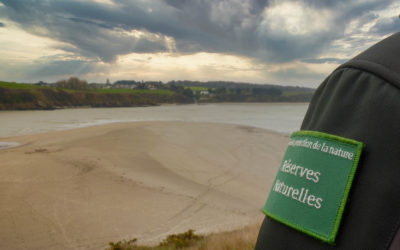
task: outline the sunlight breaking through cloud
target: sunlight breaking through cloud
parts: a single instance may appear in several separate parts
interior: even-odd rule
[[[77,74],[91,81],[98,81],[110,74],[121,79],[140,77],[150,80],[188,79],[193,80],[211,80],[222,79],[246,82],[290,84],[295,83],[315,86],[335,67],[376,42],[400,29],[400,23],[397,11],[400,4],[393,0],[371,1],[304,1],[216,0],[191,1],[159,0],[137,1],[119,0],[59,0],[39,1],[34,4],[27,0],[0,0],[0,50],[6,58],[0,59],[4,66],[0,73],[0,79],[33,82],[40,80],[52,80],[67,74]],[[64,60],[52,59],[52,55],[64,55]],[[17,75],[12,71],[20,71]]]

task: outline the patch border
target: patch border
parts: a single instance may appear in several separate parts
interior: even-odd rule
[[[329,236],[326,236],[305,228],[299,225],[289,222],[270,213],[265,209],[265,204],[262,209],[263,213],[269,217],[279,222],[295,229],[306,234],[333,245],[339,230],[340,225],[347,201],[350,191],[356,172],[359,162],[361,156],[362,150],[365,145],[364,143],[351,139],[322,132],[313,131],[307,130],[301,130],[292,133],[290,138],[297,135],[305,136],[309,136],[317,138],[323,138],[343,143],[349,145],[355,145],[357,149],[351,170],[345,187],[343,196],[336,214],[334,226]],[[276,176],[274,180],[275,182]]]

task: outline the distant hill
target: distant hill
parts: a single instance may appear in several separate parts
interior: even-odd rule
[[[193,98],[185,96],[181,93],[174,92],[170,90],[164,89],[148,90],[150,89],[96,89],[78,90],[55,87],[29,84],[24,84],[5,82],[0,82],[0,110],[21,110],[44,109],[51,109],[71,107],[80,107],[84,106],[97,107],[125,107],[144,106],[157,105],[163,103],[193,103]]]
[[[165,84],[168,85],[187,86],[197,87],[212,88],[228,88],[233,89],[238,88],[242,89],[253,88],[276,88],[281,90],[284,92],[312,92],[316,89],[297,86],[288,86],[269,84],[265,84],[245,83],[241,82],[223,81],[212,81],[204,82],[196,81],[182,80],[180,81],[171,81]]]
[[[236,82],[218,81],[201,82],[197,81],[189,81],[186,80],[182,81],[170,81],[165,85],[188,88],[192,89],[198,102],[309,102],[311,99],[315,89],[296,86],[286,86],[267,84],[241,83]]]
[[[70,107],[88,106],[93,107],[125,107],[155,105],[166,103],[198,103],[233,102],[310,102],[314,89],[296,86],[283,86],[277,85],[241,83],[218,81],[203,82],[191,81],[171,81],[167,83],[157,82],[153,81],[141,82],[130,80],[124,80],[118,81],[113,84],[89,84],[85,81],[75,78],[71,78],[67,80],[62,80],[55,83],[48,84],[43,82],[36,84],[28,84],[8,82],[0,82],[0,110],[35,109],[50,109]]]

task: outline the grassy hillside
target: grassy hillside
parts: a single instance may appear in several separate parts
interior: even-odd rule
[[[22,84],[6,82],[0,82],[0,110],[15,110],[38,109],[52,109],[66,107],[77,107],[81,106],[102,107],[124,107],[139,106],[156,105],[162,103],[188,103],[193,102],[193,100],[181,94],[168,90],[142,90],[120,89],[101,89],[75,90],[28,84]]]
[[[94,84],[90,85],[86,82],[73,77],[69,79],[57,82],[55,86],[43,86],[39,85],[0,81],[0,110],[52,109],[58,108],[86,106],[95,107],[126,107],[155,105],[163,103],[191,103],[195,102],[206,103],[231,102],[308,102],[311,100],[314,90],[309,88],[288,86],[252,84],[228,82],[206,82],[174,81],[166,84],[150,82],[143,82],[136,84],[134,89],[128,88],[118,88],[118,85],[109,85],[114,88],[102,88]]]
[[[0,87],[4,88],[17,89],[24,89],[41,88],[51,88],[49,87],[41,86],[37,85],[21,83],[9,82],[0,81]]]

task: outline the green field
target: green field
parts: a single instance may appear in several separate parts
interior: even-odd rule
[[[145,94],[166,95],[172,95],[175,93],[173,91],[162,89],[151,90],[147,89],[96,89],[80,90],[66,89],[62,88],[62,90],[69,92],[84,92],[86,91],[94,93],[105,94],[122,94],[126,93],[131,94]],[[54,87],[46,86],[42,86],[31,84],[22,83],[8,82],[0,81],[0,87],[2,87],[12,89],[35,89],[46,88],[57,89]]]
[[[8,82],[0,81],[0,87],[15,89],[23,89],[40,88],[51,88],[49,87],[36,85],[32,84],[18,83],[12,82]]]

